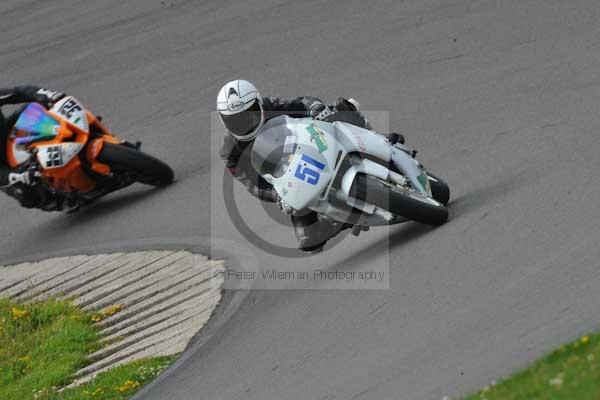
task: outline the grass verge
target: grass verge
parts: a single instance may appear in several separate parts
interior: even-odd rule
[[[124,400],[129,398],[144,385],[160,374],[171,362],[176,357],[158,357],[156,358],[144,359],[114,368],[100,375],[96,378],[88,383],[75,388],[71,388],[59,393],[48,389],[38,392],[36,400],[78,400],[85,399],[108,400]]]
[[[529,399],[576,400],[600,399],[600,334],[584,335],[576,341],[566,344],[535,362],[529,367],[496,384],[487,386],[480,391],[467,397],[466,400],[514,400]]]
[[[99,314],[86,313],[68,301],[51,299],[40,302],[23,304],[0,298],[0,400],[24,400],[28,399],[43,400],[84,399],[126,399],[165,369],[174,357],[163,357],[141,360],[107,371],[84,385],[59,392],[58,389],[70,383],[73,374],[88,363],[87,355],[99,348],[98,341],[100,336],[93,322],[99,320]]]

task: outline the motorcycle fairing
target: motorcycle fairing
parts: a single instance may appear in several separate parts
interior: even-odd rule
[[[422,183],[425,172],[417,161],[401,149],[394,148],[387,140],[373,132],[345,122],[336,121],[332,123],[305,118],[292,118],[284,115],[271,120],[265,126],[265,130],[256,139],[253,149],[253,155],[260,154],[259,159],[267,162],[262,164],[253,159],[253,164],[259,173],[271,184],[285,203],[298,210],[308,208],[327,215],[339,221],[346,221],[349,215],[360,209],[359,222],[371,226],[402,222],[406,219],[392,214],[382,208],[371,205],[350,196],[350,189],[358,173],[374,176],[384,181],[390,181],[403,187],[409,180],[417,192],[413,193],[407,190],[410,196],[422,201],[428,201],[431,194],[428,182]],[[349,155],[352,166],[343,172],[340,188],[333,188],[334,178],[338,175],[342,165],[341,160],[348,159]],[[393,171],[385,166],[387,162],[393,162],[403,174]],[[358,152],[382,161],[381,164],[359,156]],[[264,165],[268,165],[269,172],[259,171]],[[332,203],[332,196],[344,204]]]
[[[41,145],[37,147],[38,151],[36,155],[39,163],[45,169],[49,169],[60,168],[66,165],[74,159],[84,146],[82,144],[73,142],[65,142],[65,143],[45,145]]]
[[[286,203],[296,209],[301,209],[314,206],[330,186],[336,173],[336,160],[344,158],[350,152],[365,153],[388,162],[391,157],[390,147],[384,139],[370,131],[344,122],[336,122],[332,123],[305,118],[294,118],[282,116],[285,120],[277,120],[266,126],[265,129],[284,129],[279,127],[284,125],[288,136],[290,131],[293,133],[294,152],[286,162],[287,168],[284,174],[269,175],[265,177],[273,186]]]
[[[271,183],[287,204],[297,209],[307,208],[317,193],[321,193],[326,189],[333,177],[333,168],[338,144],[322,130],[323,126],[319,126],[309,118],[292,118],[284,116],[277,118],[285,118],[285,121],[275,121],[272,129],[282,129],[278,127],[285,126],[285,131],[293,133],[287,141],[284,145],[282,157],[287,157],[283,164],[287,167],[283,173],[276,173],[277,177],[270,175],[264,177]]]
[[[78,100],[71,96],[67,96],[56,103],[50,110],[52,112],[68,123],[85,133],[89,133],[89,124],[85,109],[81,103]]]
[[[10,166],[14,168],[31,158],[31,154],[37,153],[37,159],[42,169],[42,176],[48,185],[59,191],[86,193],[96,188],[96,181],[85,172],[79,154],[89,144],[84,155],[91,170],[98,174],[108,176],[111,172],[110,167],[95,160],[103,147],[103,142],[121,143],[95,116],[84,108],[75,98],[68,96],[59,101],[49,110],[36,103],[30,103],[19,116],[12,133],[9,137],[7,145],[7,158]],[[101,135],[90,140],[89,125],[94,125]]]
[[[386,162],[390,161],[392,154],[391,148],[386,140],[382,137],[369,130],[345,122],[337,121],[332,123],[336,130],[335,137],[349,152],[357,152],[369,155]]]

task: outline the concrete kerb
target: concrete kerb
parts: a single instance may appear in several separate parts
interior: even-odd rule
[[[101,282],[116,281],[108,277],[126,268],[129,263],[119,263],[119,257],[126,257],[131,263],[139,258],[136,252],[152,251],[164,255],[170,252],[188,252],[194,257],[203,257],[206,264],[202,272],[198,271],[198,278],[207,288],[192,284],[173,295],[167,295],[159,290],[153,291],[149,285],[144,296],[132,305],[138,312],[129,312],[131,317],[139,317],[129,323],[118,313],[99,322],[106,340],[110,345],[93,356],[92,363],[75,375],[80,378],[74,384],[84,383],[99,373],[118,365],[135,360],[137,355],[167,355],[165,350],[153,341],[157,341],[182,354],[151,386],[158,383],[181,366],[189,356],[197,351],[210,339],[237,310],[251,289],[252,282],[240,282],[241,287],[223,289],[222,283],[212,279],[211,271],[223,267],[241,269],[243,260],[243,269],[258,269],[258,263],[252,251],[230,240],[202,237],[194,237],[183,240],[179,239],[151,238],[133,241],[101,244],[82,248],[64,249],[58,251],[27,255],[17,259],[2,260],[0,271],[0,284],[0,292],[26,299],[37,298],[46,294],[55,294],[61,289],[74,299],[81,290],[88,299],[96,292],[92,298],[102,306],[107,306],[101,301],[102,293],[94,289],[95,279]],[[59,263],[69,260],[68,271],[63,270],[58,263],[51,270],[32,273],[41,261],[58,258]],[[81,266],[89,262],[93,265],[100,264],[99,268],[86,277]],[[181,332],[165,336],[160,334],[175,325],[188,332],[185,336]],[[190,302],[195,297],[209,303],[206,307],[191,309]],[[25,276],[20,278],[15,270],[16,265],[23,266]],[[56,278],[63,275],[71,281],[71,286]],[[156,311],[169,311],[163,316],[155,316]],[[122,344],[108,339],[117,339],[126,338]],[[88,301],[85,307],[95,309],[93,303]],[[40,292],[30,292],[31,287],[38,288]],[[162,280],[156,278],[155,284],[160,285]],[[181,273],[191,272],[189,267]],[[149,317],[145,322],[141,316]],[[11,271],[2,277],[4,271]],[[119,293],[117,289],[109,294]],[[118,295],[111,300],[119,299]]]

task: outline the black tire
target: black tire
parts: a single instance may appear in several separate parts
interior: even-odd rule
[[[111,167],[111,170],[116,173],[129,173],[136,181],[141,183],[159,187],[171,184],[174,178],[173,170],[166,164],[160,160],[134,148],[118,144],[104,143],[103,148],[97,158],[99,162],[106,164]]]
[[[374,177],[362,174],[358,174],[350,191],[350,196],[387,210],[396,215],[418,222],[429,225],[436,226],[443,224],[448,220],[448,209],[443,205],[438,206],[420,201],[393,190],[381,181]]]
[[[445,205],[447,205],[449,201],[450,197],[450,190],[448,185],[442,179],[431,173],[427,172],[427,174],[429,177],[432,194],[433,198],[438,201]]]

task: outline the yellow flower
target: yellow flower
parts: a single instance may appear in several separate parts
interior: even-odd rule
[[[589,342],[589,338],[587,335],[582,337],[581,338],[580,340],[582,344],[585,344]]]
[[[114,304],[116,305],[112,305],[106,308],[102,313],[104,317],[108,317],[113,315],[123,310],[125,306],[122,304]]]
[[[98,388],[92,392],[91,395],[93,397],[100,394],[103,394],[104,392],[103,388]]]
[[[122,393],[138,387],[140,386],[140,383],[137,381],[128,380],[121,386],[116,388],[116,390]]]
[[[29,316],[29,311],[28,311],[24,309],[20,309],[16,307],[12,307],[12,312],[13,320],[17,320],[23,318],[25,318]]]
[[[91,317],[92,322],[98,322],[102,320],[103,319],[101,315],[96,314]]]

